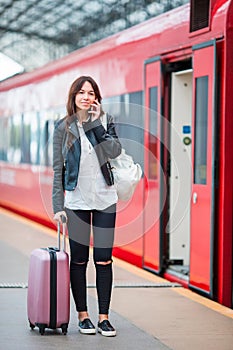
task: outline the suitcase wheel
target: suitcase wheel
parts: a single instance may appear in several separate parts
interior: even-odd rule
[[[30,321],[29,319],[30,328],[33,330],[35,327],[35,325],[30,322]]]
[[[40,328],[39,326],[39,331],[41,335],[44,335],[45,333],[45,326],[41,326]]]
[[[46,324],[41,324],[37,323],[36,326],[38,326],[39,330],[39,333],[42,335],[46,334],[45,333]]]
[[[61,326],[62,332],[65,336],[67,333],[68,328],[68,324],[62,324]]]

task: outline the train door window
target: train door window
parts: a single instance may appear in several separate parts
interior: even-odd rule
[[[158,166],[157,161],[158,153],[157,155],[158,143],[158,138],[157,140],[158,132],[158,117],[157,113],[158,107],[158,88],[156,87],[152,87],[150,88],[149,89],[149,140],[149,150],[148,154],[149,160],[148,158],[149,169],[148,174],[150,179],[157,179],[158,175]]]
[[[208,105],[207,100],[208,102],[208,76],[204,76],[202,77],[196,78],[196,90],[195,113],[195,134],[194,136],[195,140],[194,146],[195,144],[194,153],[194,184],[206,184],[207,180],[207,141]]]

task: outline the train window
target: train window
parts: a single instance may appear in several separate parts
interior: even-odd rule
[[[114,120],[116,128],[117,133],[120,138],[120,126],[119,121],[121,120],[122,110],[122,96],[110,96],[112,97],[104,98],[102,101],[103,108],[104,112],[108,113],[114,117]]]
[[[52,143],[53,139],[54,121],[56,116],[54,111],[51,110],[47,111],[41,112],[40,117],[40,163],[42,165],[48,166],[52,165],[52,147],[53,147]]]
[[[34,111],[32,112],[28,112],[24,113],[23,117],[22,132],[22,141],[21,150],[22,148],[21,162],[35,164],[33,165],[39,164],[39,150],[40,136],[39,117],[39,113]]]
[[[190,13],[190,32],[192,32],[205,28],[209,26],[209,22],[210,0],[191,0]]]
[[[202,77],[196,78],[196,88],[195,111],[195,119],[194,152],[194,184],[206,184],[207,180],[207,139],[208,117],[208,76],[204,76]]]
[[[17,164],[22,163],[29,163],[35,165],[39,165],[40,163],[47,166],[52,164],[52,138],[54,127],[54,120],[58,119],[65,114],[65,108],[63,105],[62,107],[52,110],[40,113],[35,111],[31,112],[26,112],[23,114],[18,114],[8,118],[0,118],[0,160],[2,160]]]
[[[54,120],[49,119],[51,120],[48,121],[48,144],[47,148],[48,152],[48,161],[47,165],[50,166],[52,165],[53,153],[53,136],[54,124]]]
[[[104,111],[109,113],[110,114],[114,116],[114,119],[117,124],[117,122],[120,116],[121,112],[121,96],[111,96],[113,97],[105,98],[102,102]]]
[[[41,129],[40,140],[40,164],[43,165],[47,166],[49,161],[48,160],[48,121],[46,120],[41,120],[41,124],[40,129]]]
[[[31,114],[29,113],[24,113],[22,116],[22,126],[21,137],[22,135],[21,144],[21,162],[24,163],[30,163],[31,159],[30,155],[30,151],[31,133],[31,121],[33,124],[33,121],[31,119]]]
[[[142,104],[143,100],[143,95],[141,91],[129,94],[121,95],[121,113],[119,119],[119,136],[121,140],[123,146],[126,150],[133,158],[137,162],[143,167],[144,159],[144,153],[143,149],[144,141],[144,116]]]
[[[30,155],[31,163],[35,165],[38,165],[40,161],[40,156],[39,152],[40,146],[40,129],[39,112],[35,112],[31,113],[31,128],[30,151]]]
[[[10,122],[9,127],[10,127],[9,140],[9,145],[7,155],[7,160],[12,163],[19,164],[21,161],[21,145],[22,135],[21,131],[22,127],[22,116],[21,114],[17,114],[10,118]]]
[[[116,125],[117,132],[123,146],[130,155],[134,158],[135,162],[138,162],[143,168],[144,158],[143,146],[144,144],[144,114],[142,105],[143,101],[143,94],[141,90],[137,92],[112,97],[104,100],[104,110],[108,112],[113,115]]]
[[[148,174],[150,179],[157,179],[158,175],[158,163],[157,159],[158,155],[157,153],[158,143],[157,134],[158,136],[158,117],[157,113],[158,107],[158,87],[151,87],[149,90],[149,109],[150,107],[149,114],[149,149],[148,156],[149,172]]]
[[[6,161],[7,159],[8,140],[9,127],[8,126],[8,118],[1,118],[0,121],[0,160]]]

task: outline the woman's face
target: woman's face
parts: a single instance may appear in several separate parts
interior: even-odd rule
[[[76,94],[75,99],[75,103],[76,107],[80,110],[87,110],[89,109],[91,104],[95,101],[96,97],[95,98],[95,93],[91,84],[90,84],[87,80],[83,85],[80,91]]]

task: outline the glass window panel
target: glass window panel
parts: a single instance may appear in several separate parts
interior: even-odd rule
[[[208,117],[208,76],[204,76],[202,77],[196,78],[196,88],[195,111],[195,130],[194,143],[195,141],[194,148],[194,184],[207,184],[207,139]]]
[[[66,111],[64,106],[59,107],[53,110],[42,111],[39,116],[39,128],[40,130],[38,135],[39,143],[39,154],[40,164],[46,166],[51,166],[52,164],[53,150],[53,139],[54,125],[57,121],[65,116]]]
[[[54,120],[49,120],[48,123],[48,133],[47,150],[48,155],[47,160],[47,164],[48,166],[52,166],[53,156],[53,136],[54,124]]]
[[[10,118],[9,123],[10,123],[9,128],[10,126],[9,141],[9,147],[7,155],[7,159],[8,161],[13,163],[18,164],[21,162],[21,150],[22,130],[22,115],[18,114]]]
[[[114,116],[114,119],[117,124],[119,117],[120,119],[121,111],[121,96],[111,96],[113,97],[109,97],[102,100],[102,103],[104,112],[109,113],[109,114]]]
[[[8,162],[12,162],[13,156],[13,149],[14,151],[13,147],[12,142],[13,144],[13,135],[12,137],[13,129],[12,131],[13,127],[13,117],[9,117],[8,124],[8,143],[7,156],[7,160]]]
[[[133,93],[121,95],[122,96],[115,96],[104,100],[103,107],[104,111],[109,112],[109,114],[113,115],[115,120],[117,133],[123,146],[128,154],[129,154],[133,157],[134,161],[139,163],[143,169],[144,163],[144,153],[143,149],[144,141],[144,112],[142,104],[143,104],[143,91],[139,91]]]
[[[130,110],[129,108],[130,124],[129,137],[135,142],[131,143],[130,153],[133,156],[134,160],[140,164],[143,169],[144,165],[144,115],[143,98],[143,94],[141,91],[133,93],[129,94]]]
[[[31,163],[35,165],[37,165],[39,164],[39,160],[40,136],[40,129],[39,112],[32,112],[31,115],[32,122],[31,123],[31,134],[30,153]]]
[[[8,118],[1,118],[0,121],[0,160],[6,161],[7,159],[7,154],[9,139],[9,131],[8,122]]]
[[[21,158],[21,162],[24,163],[30,163],[31,159],[30,155],[30,151],[31,133],[31,123],[33,123],[34,122],[32,118],[31,113],[25,113],[22,117],[22,128],[21,151],[22,149]]]
[[[121,140],[122,144],[126,151],[133,157],[134,161],[139,163],[143,168],[144,158],[144,153],[143,149],[144,141],[144,115],[143,111],[142,102],[143,97],[142,92],[136,92],[130,94],[122,95],[121,98],[122,102],[121,107],[121,113],[119,119],[119,124],[118,133]]]
[[[50,159],[49,152],[49,136],[50,138],[49,131],[49,121],[53,115],[54,114],[50,111],[42,111],[40,115],[40,164],[46,166],[50,165],[49,164],[49,157]]]
[[[48,164],[48,121],[43,121],[43,123],[41,123],[40,148],[40,155],[41,165],[43,165],[47,166]]]
[[[149,89],[149,156],[148,154],[149,160],[148,158],[149,164],[149,178],[152,179],[157,179],[158,175],[158,149],[159,141],[157,137],[158,137],[158,112],[157,114],[158,106],[158,87],[152,87],[150,88]]]

